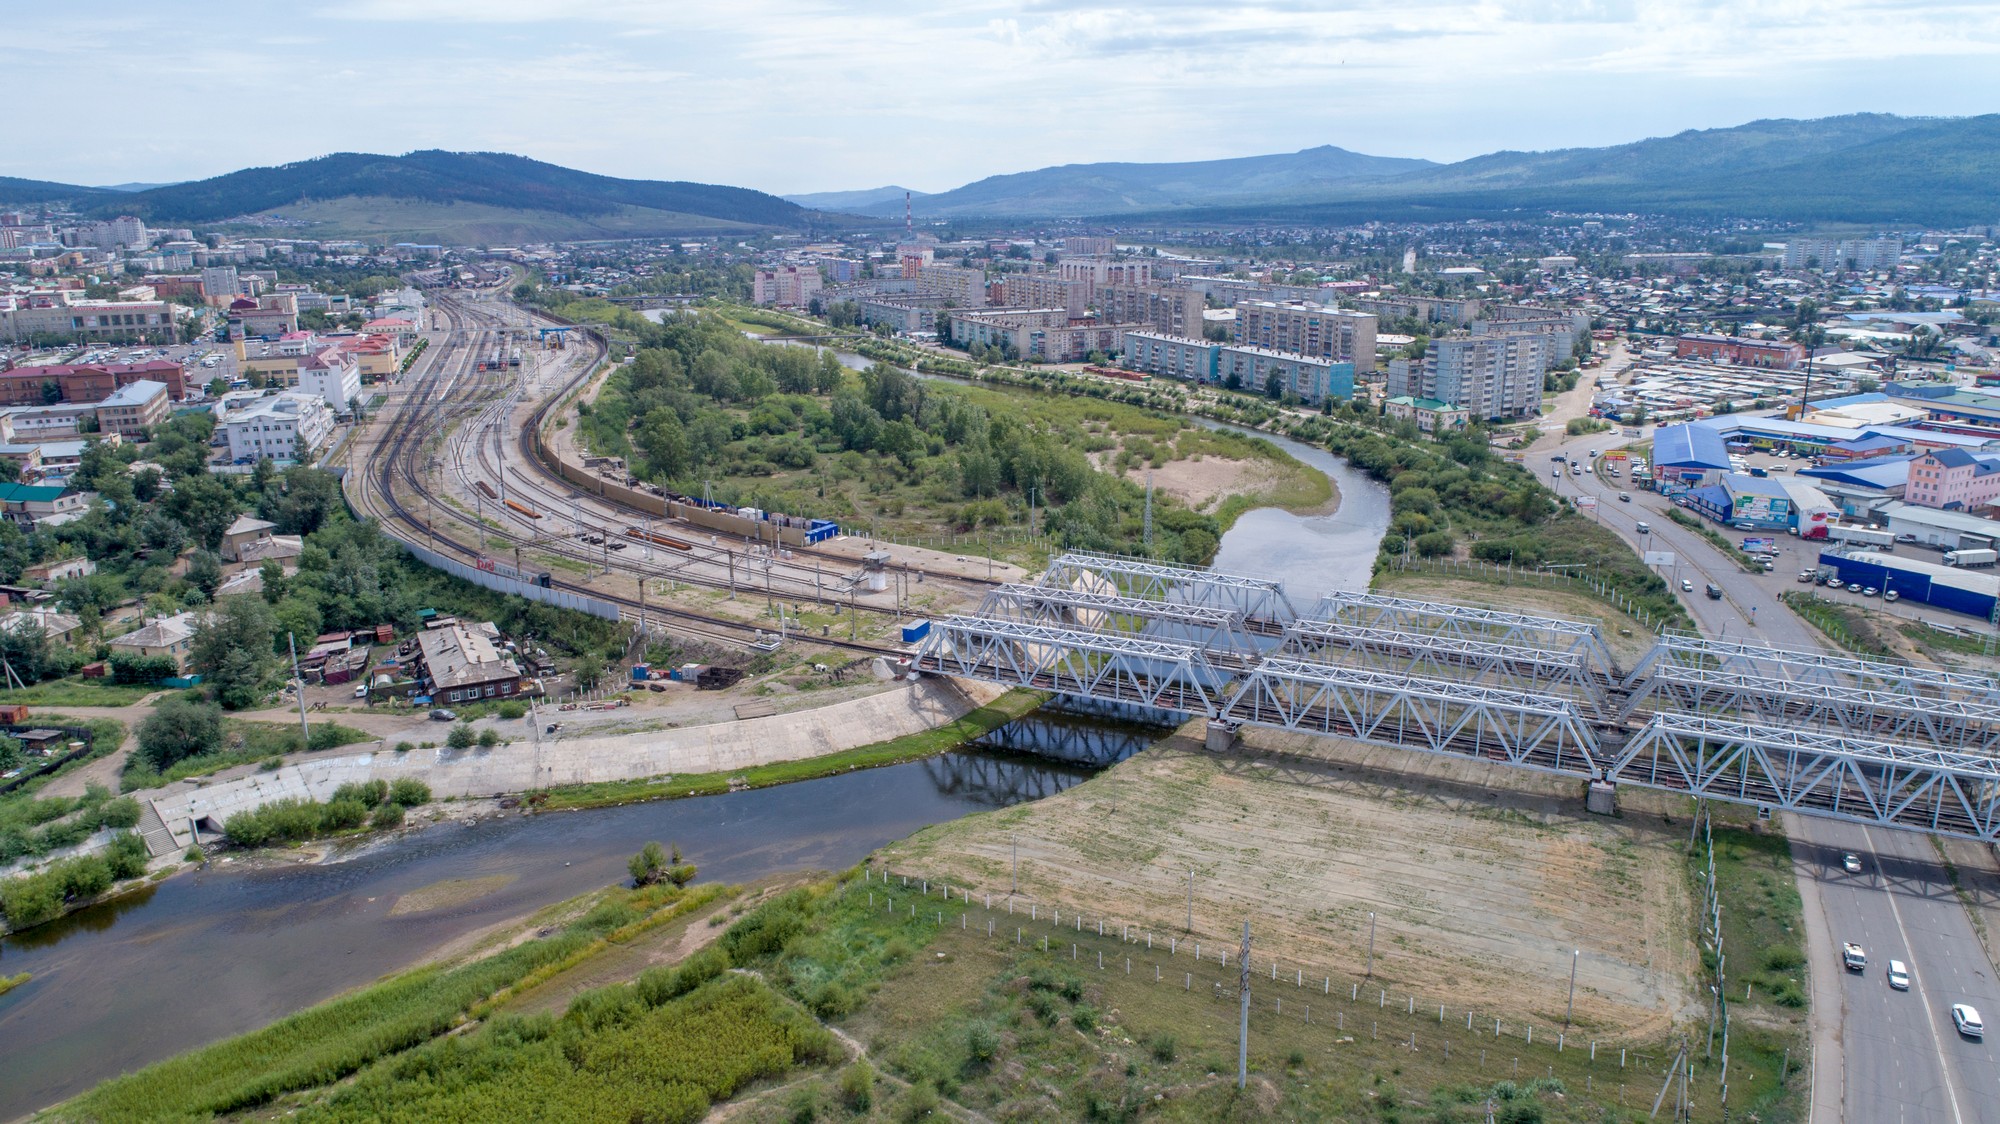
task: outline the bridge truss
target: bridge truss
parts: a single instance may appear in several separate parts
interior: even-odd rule
[[[1978,675],[1677,634],[1664,635],[1628,676],[1619,673],[1596,626],[1582,622],[1368,593],[1330,593],[1301,618],[1276,582],[1106,555],[1071,553],[1053,561],[1042,585],[1001,586],[974,615],[935,624],[915,659],[919,670],[1201,715],[1230,728],[1240,723],[1357,740],[1710,798],[2000,842],[2000,682]]]

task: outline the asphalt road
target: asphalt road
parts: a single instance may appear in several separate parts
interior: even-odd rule
[[[2000,1067],[1990,1044],[1960,1037],[1948,1017],[1951,1003],[1969,1002],[1978,1008],[2000,1043],[2000,982],[1929,836],[1814,817],[1788,816],[1807,914],[1810,968],[1817,981],[1813,1022],[1819,1072],[1812,1121],[1889,1122],[1909,1121],[2000,1122]],[[1777,576],[1751,575],[1699,535],[1670,521],[1667,502],[1651,493],[1633,492],[1631,503],[1617,501],[1621,481],[1565,472],[1561,479],[1545,477],[1562,494],[1596,496],[1596,517],[1640,550],[1673,550],[1677,564],[1662,575],[1690,580],[1695,591],[1678,593],[1704,635],[1746,638],[1786,648],[1827,650],[1825,638],[1775,598],[1804,561]],[[1600,433],[1531,454],[1527,467],[1546,474],[1554,452],[1575,459],[1631,440]],[[1869,955],[1865,973],[1847,972],[1837,958],[1842,941],[1859,943]],[[1902,959],[1911,969],[1912,987],[1907,993],[1888,988],[1884,975],[1889,958]],[[1846,850],[1862,857],[1864,873],[1849,876],[1839,866]],[[1708,581],[1725,591],[1720,602],[1704,596]],[[1761,950],[1729,950],[1733,956],[1757,956]],[[1649,535],[1635,532],[1640,520],[1651,526]],[[1839,1010],[1828,1010],[1828,996],[1838,996]]]

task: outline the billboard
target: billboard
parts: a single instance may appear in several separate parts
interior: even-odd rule
[[[1658,566],[1663,567],[1670,567],[1676,564],[1676,553],[1671,551],[1647,551],[1643,553],[1643,563],[1650,567]]]
[[[1745,537],[1742,541],[1741,549],[1746,552],[1751,552],[1774,549],[1775,545],[1775,538],[1767,536],[1761,537]]]

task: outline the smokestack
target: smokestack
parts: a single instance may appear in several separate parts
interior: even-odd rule
[[[912,207],[911,202],[911,193],[907,190],[905,199],[906,207],[906,242],[914,242]]]

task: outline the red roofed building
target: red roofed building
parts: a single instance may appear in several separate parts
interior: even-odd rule
[[[0,406],[45,404],[44,385],[52,380],[60,391],[60,401],[68,403],[95,403],[109,397],[121,388],[135,382],[149,380],[166,384],[170,398],[176,401],[186,397],[186,377],[180,364],[164,359],[131,364],[58,365],[22,367],[0,374]]]

